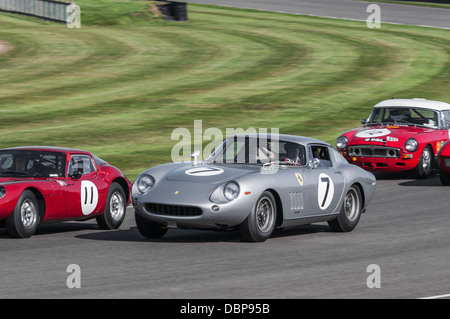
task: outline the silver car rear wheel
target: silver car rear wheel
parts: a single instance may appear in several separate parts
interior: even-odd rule
[[[344,198],[341,210],[339,214],[335,219],[328,221],[328,223],[331,229],[336,232],[347,232],[351,231],[356,227],[359,222],[363,207],[361,191],[358,185],[352,185],[348,190]]]

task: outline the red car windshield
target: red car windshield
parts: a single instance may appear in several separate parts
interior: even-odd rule
[[[66,154],[57,152],[53,152],[29,150],[6,150],[4,151],[0,151],[0,177],[64,177],[65,175]]]
[[[423,126],[431,128],[438,128],[439,121],[438,112],[428,109],[415,108],[401,107],[386,107],[384,108],[375,108],[370,115],[369,120],[366,124],[370,125],[385,124],[398,124],[419,126]]]

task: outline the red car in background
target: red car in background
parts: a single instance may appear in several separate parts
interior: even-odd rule
[[[442,184],[445,185],[449,186],[450,184],[450,141],[444,144],[438,154],[439,173],[440,179]]]
[[[450,104],[443,102],[420,99],[390,99],[376,104],[367,120],[362,120],[363,127],[354,129],[344,133],[335,140],[337,148],[350,164],[352,163],[372,172],[387,172],[414,171],[418,178],[424,178],[429,175],[433,166],[437,164],[436,157],[442,146],[449,138],[450,112]]]
[[[120,170],[88,152],[74,149],[51,147],[19,147],[0,150],[0,223],[7,227],[10,234],[14,237],[27,238],[34,234],[39,224],[53,222],[71,220],[86,220],[95,217],[101,229],[117,229],[123,221],[130,198],[131,183]]]

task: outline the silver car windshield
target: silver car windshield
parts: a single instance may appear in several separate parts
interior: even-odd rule
[[[386,107],[382,108],[374,108],[366,124],[368,125],[387,124],[393,124],[421,126],[432,128],[438,128],[439,123],[439,119],[438,112],[433,110],[427,109],[418,108],[398,107]]]
[[[273,163],[300,166],[306,166],[306,150],[305,146],[297,143],[279,140],[272,140],[265,138],[257,138],[245,136],[234,136],[226,139],[211,155],[207,160],[208,163],[235,164],[248,164],[263,165],[269,163]]]

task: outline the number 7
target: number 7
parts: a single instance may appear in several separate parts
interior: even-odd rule
[[[327,185],[323,201],[321,205],[322,208],[325,205],[327,198],[329,190],[330,182],[329,178],[327,177],[322,177],[321,180],[322,182],[326,182],[327,184]]]

